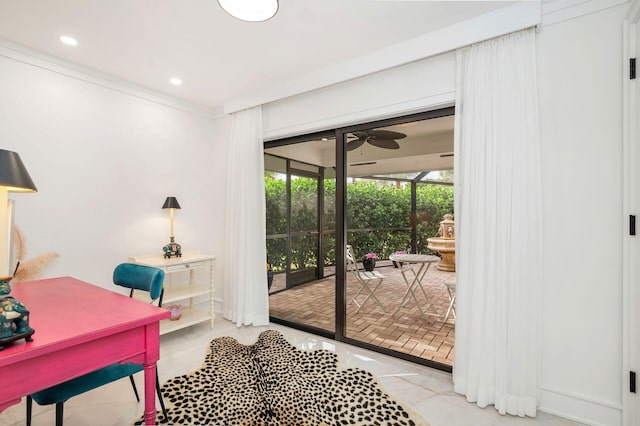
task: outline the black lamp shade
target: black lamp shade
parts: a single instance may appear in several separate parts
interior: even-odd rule
[[[177,209],[181,209],[180,205],[175,197],[167,197],[162,207],[162,209],[171,209],[169,208]]]
[[[5,189],[10,192],[36,192],[37,189],[18,154],[16,152],[0,149],[0,187]]]

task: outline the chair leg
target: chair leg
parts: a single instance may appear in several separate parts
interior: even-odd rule
[[[129,377],[135,396],[137,400],[137,402],[140,402],[140,400],[136,385],[134,379],[132,375],[129,376]]]
[[[360,283],[360,286],[358,290],[354,296],[353,295],[352,302],[354,301],[359,305],[357,301],[357,297],[360,295],[363,290],[365,285],[364,283]]]
[[[60,403],[56,403],[56,418],[55,423],[56,421],[56,426],[63,426],[63,406],[64,402],[58,402]]]
[[[453,314],[453,318],[456,319],[455,307],[454,306],[456,298],[456,296],[455,292],[452,292],[451,288],[447,286],[447,290],[449,295],[449,304],[443,322],[446,322],[449,318],[450,314]]]
[[[371,298],[372,298],[377,305],[385,312],[386,312],[385,308],[379,300],[374,294],[377,289],[383,280],[379,279],[376,284],[372,284],[373,288],[369,287],[370,281],[362,283],[359,292],[354,297],[350,303],[354,301],[357,306],[356,314],[364,304]],[[368,294],[361,303],[356,298],[361,290],[367,290]]]
[[[381,284],[383,280],[381,278],[374,286],[372,290],[371,291],[371,296],[374,300],[380,307],[383,311],[384,312],[386,313],[386,311],[384,307],[377,297],[374,294],[377,289]]]
[[[31,426],[32,410],[33,401],[31,397],[27,395],[26,402],[26,426]]]
[[[160,384],[158,376],[157,367],[156,368],[156,390],[157,394],[162,410],[165,419],[168,423],[168,418],[167,413],[164,402],[161,392]]]
[[[55,422],[56,426],[63,426],[63,410],[64,412],[63,406],[64,402],[60,402],[55,404]],[[31,426],[32,416],[33,399],[29,396],[27,396],[26,403],[26,425]]]

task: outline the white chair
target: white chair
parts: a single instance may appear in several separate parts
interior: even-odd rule
[[[444,283],[447,289],[449,297],[449,304],[443,322],[446,322],[452,312],[454,320],[456,317],[455,308],[454,306],[456,298],[456,281],[452,281],[450,282],[446,282]]]
[[[357,307],[356,314],[360,309],[370,298],[378,304],[385,313],[386,311],[382,304],[374,294],[377,289],[384,279],[384,275],[376,271],[371,271],[359,270],[357,264],[355,255],[351,245],[346,245],[346,256],[348,269],[354,276],[357,280],[360,286],[357,292],[349,303],[354,303]],[[361,303],[357,300],[358,296],[364,291],[367,295]]]

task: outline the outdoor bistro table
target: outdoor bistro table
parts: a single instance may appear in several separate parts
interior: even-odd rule
[[[415,254],[391,254],[389,259],[400,264],[400,267],[403,278],[408,287],[400,304],[392,314],[394,317],[399,310],[407,304],[412,297],[424,318],[428,315],[441,317],[429,300],[422,285],[422,280],[432,263],[440,261],[439,257],[431,255]],[[418,301],[415,292],[419,287],[426,300],[426,305],[424,310]],[[413,277],[407,276],[409,271],[413,272]],[[414,264],[418,265],[417,271],[412,268]],[[428,312],[430,307],[434,312]]]

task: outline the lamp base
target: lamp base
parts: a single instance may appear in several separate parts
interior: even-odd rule
[[[164,246],[163,249],[164,254],[163,257],[166,258],[176,257],[180,257],[182,256],[181,249],[181,245],[175,242],[173,236],[171,236],[170,239],[170,243]]]

